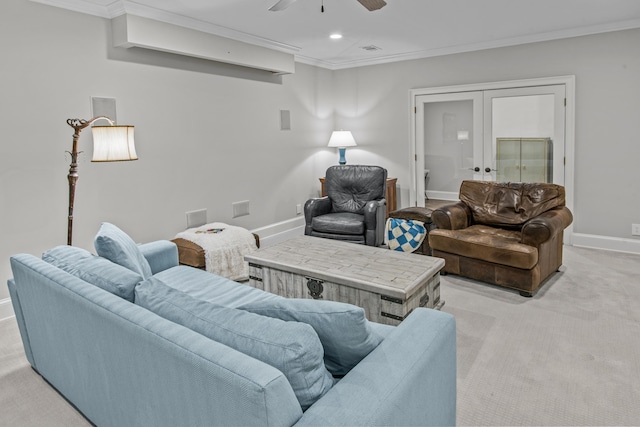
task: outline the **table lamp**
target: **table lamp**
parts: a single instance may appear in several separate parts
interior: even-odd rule
[[[340,156],[339,160],[339,164],[343,165],[346,164],[345,152],[347,147],[357,146],[355,139],[350,131],[345,131],[342,130],[338,131],[333,131],[328,144],[328,147],[338,147]]]

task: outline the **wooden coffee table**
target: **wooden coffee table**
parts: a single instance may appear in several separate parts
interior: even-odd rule
[[[260,249],[245,256],[245,260],[249,262],[250,285],[285,297],[322,299],[350,303],[364,308],[367,318],[374,322],[397,325],[416,307],[423,307],[439,309],[445,304],[440,298],[440,271],[444,265],[444,260],[429,256],[399,252],[386,249],[309,236],[300,236],[272,246]]]

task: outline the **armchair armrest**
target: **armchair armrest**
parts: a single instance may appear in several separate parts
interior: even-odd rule
[[[435,226],[440,229],[456,230],[466,228],[471,225],[471,212],[468,206],[464,203],[460,201],[453,204],[440,207],[432,212],[432,221]]]
[[[386,199],[382,199],[369,201],[364,207],[363,212],[364,216],[365,236],[366,244],[372,246],[379,246],[383,243],[384,237],[384,232],[386,217]]]
[[[310,227],[313,217],[314,217],[330,213],[332,209],[332,204],[330,199],[326,196],[321,198],[313,198],[306,201],[304,207],[304,212],[306,225]]]
[[[556,235],[563,232],[564,229],[570,225],[573,220],[572,214],[568,208],[563,206],[545,212],[531,219],[524,224],[522,228],[522,243],[536,247],[552,238]]]
[[[385,338],[383,342],[345,376],[324,396],[307,410],[296,426],[387,426],[404,425],[437,426],[456,425],[456,330],[454,317],[449,314],[430,309],[417,308]]]
[[[139,245],[139,248],[149,263],[153,274],[160,272],[175,266],[179,265],[177,245],[171,241],[165,240],[160,240]]]

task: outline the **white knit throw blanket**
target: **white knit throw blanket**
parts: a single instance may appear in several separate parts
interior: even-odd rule
[[[203,248],[205,255],[206,271],[237,281],[244,281],[249,279],[248,263],[244,261],[244,256],[256,250],[257,248],[255,239],[252,233],[242,227],[231,226],[224,223],[215,222],[195,228],[188,229],[177,234],[176,237],[191,241]],[[216,233],[211,230],[223,229]]]

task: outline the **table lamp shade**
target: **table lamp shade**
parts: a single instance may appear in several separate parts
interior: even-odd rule
[[[137,160],[138,158],[135,150],[134,135],[134,126],[93,126],[92,129],[94,146],[92,162],[103,162],[120,161]]]
[[[329,142],[328,147],[349,147],[357,145],[355,139],[350,131],[333,131]]]

